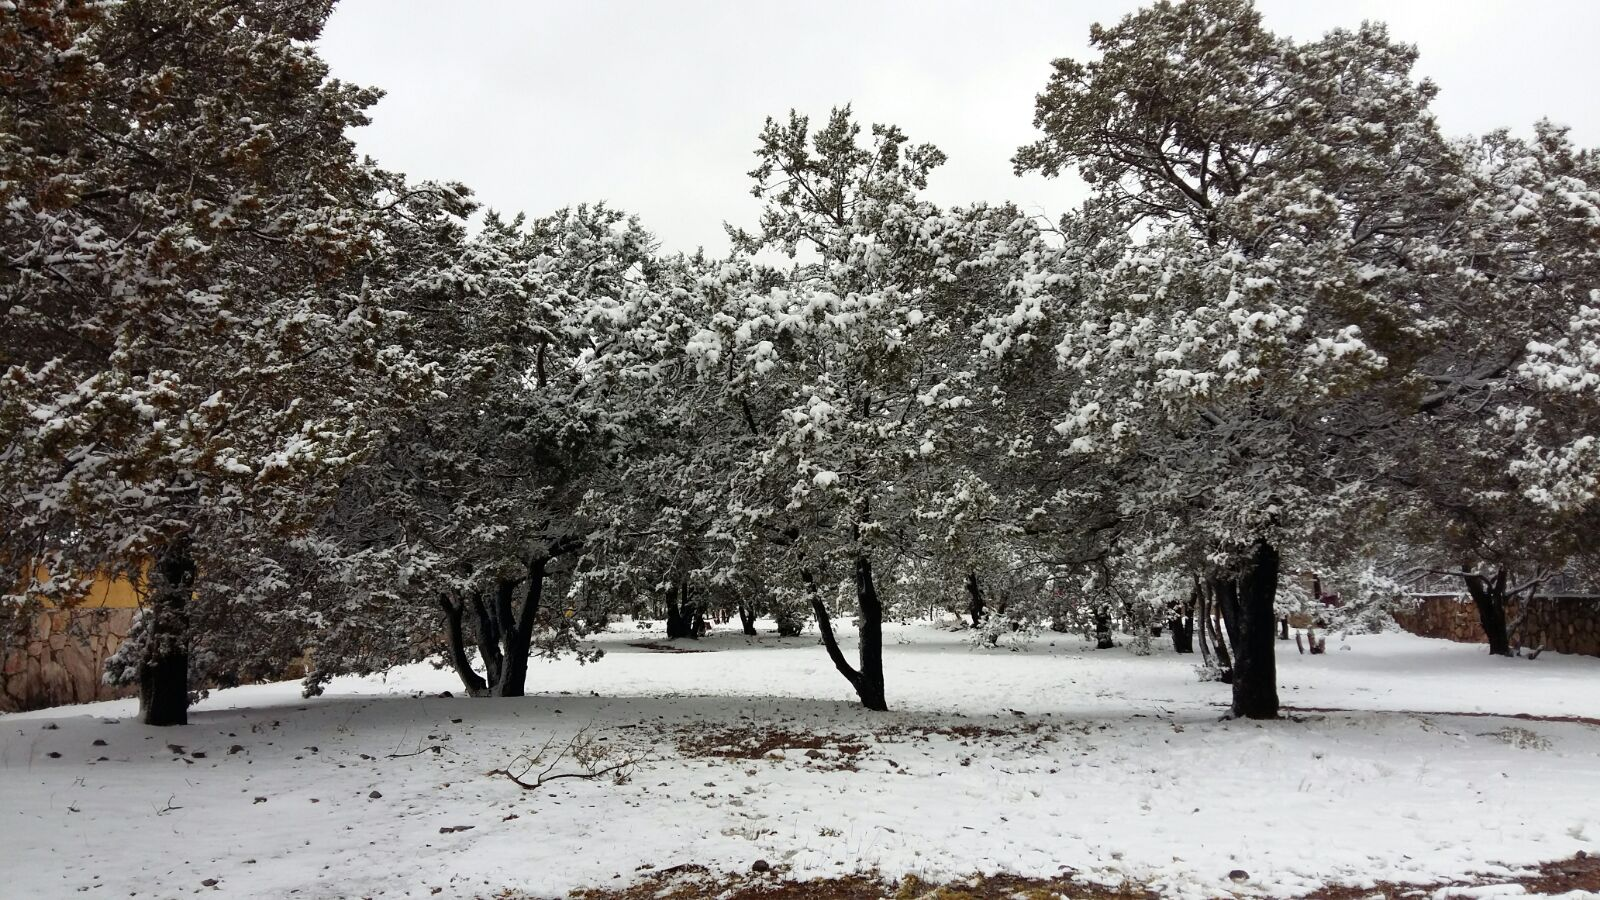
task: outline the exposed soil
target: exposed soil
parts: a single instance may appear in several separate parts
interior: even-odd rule
[[[665,643],[653,642],[631,642],[629,646],[653,652],[676,654],[713,652],[709,650],[685,647]]]
[[[1347,708],[1283,706],[1282,710],[1288,712],[1311,713],[1349,713],[1406,715],[1436,717],[1457,717],[1500,718],[1542,722],[1579,724],[1600,727],[1600,718],[1558,715],[1539,715],[1523,713],[1498,713],[1466,711],[1374,710],[1364,710]]]
[[[1012,875],[980,876],[945,884],[928,883],[911,874],[892,882],[873,872],[834,878],[797,881],[786,879],[786,867],[778,866],[766,872],[713,877],[703,865],[687,864],[648,873],[626,888],[581,890],[572,895],[580,900],[683,900],[714,896],[726,900],[992,900],[1054,900],[1063,896],[1085,900],[1111,900],[1131,898],[1158,900],[1158,891],[1133,883],[1112,887],[1081,883],[1069,873],[1051,878],[1028,878]],[[1583,856],[1547,863],[1528,875],[1474,882],[1447,881],[1424,885],[1379,883],[1372,887],[1328,886],[1305,896],[1309,900],[1396,900],[1429,897],[1442,888],[1490,885],[1521,885],[1527,896],[1558,895],[1575,891],[1600,892],[1600,858]],[[498,895],[499,900],[520,900],[524,895],[510,893]]]

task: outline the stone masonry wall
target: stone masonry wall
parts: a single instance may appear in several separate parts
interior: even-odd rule
[[[125,608],[74,608],[43,611],[32,618],[30,633],[0,638],[0,711],[17,711],[136,695],[136,686],[114,687],[102,683],[103,663],[126,638],[136,610]],[[30,628],[26,619],[20,627]]]
[[[1556,652],[1600,656],[1600,597],[1537,597],[1532,599],[1526,617],[1511,635],[1513,645],[1531,650],[1541,646]],[[1445,595],[1421,597],[1410,610],[1394,612],[1394,618],[1405,630],[1417,635],[1474,643],[1486,643],[1476,609],[1469,598]],[[1507,622],[1516,624],[1523,613],[1523,602],[1514,600],[1507,603]]]

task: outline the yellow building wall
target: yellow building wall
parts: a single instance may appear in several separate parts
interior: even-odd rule
[[[135,581],[127,577],[99,575],[95,579],[88,593],[82,602],[75,605],[81,608],[127,609],[140,607],[142,603],[141,593]],[[50,574],[42,567],[36,570],[35,578],[40,581],[48,580]]]

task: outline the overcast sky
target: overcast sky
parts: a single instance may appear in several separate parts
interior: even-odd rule
[[[782,116],[792,107],[819,122],[833,105],[852,103],[861,121],[899,124],[914,141],[936,143],[951,159],[930,182],[929,197],[940,204],[1012,200],[1031,210],[1058,215],[1080,196],[1073,180],[1013,176],[1008,158],[1033,137],[1031,108],[1056,56],[1085,56],[1089,24],[1114,21],[1139,5],[1131,0],[989,0],[985,2],[766,2],[762,0],[595,0],[566,2],[342,0],[320,45],[336,76],[388,91],[357,139],[360,149],[415,178],[464,180],[488,207],[539,214],[576,202],[602,200],[637,213],[668,249],[726,251],[722,221],[753,225],[760,205],[748,192],[755,137],[767,115]],[[1262,0],[1267,27],[1303,40],[1368,17],[1387,21],[1395,37],[1419,45],[1420,71],[1441,85],[1436,111],[1447,133],[1458,134],[1506,126],[1523,129],[1540,116],[1568,124],[1580,143],[1600,146],[1600,53],[1600,2],[1593,0]]]

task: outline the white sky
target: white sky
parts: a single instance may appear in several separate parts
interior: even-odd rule
[[[951,158],[930,180],[929,198],[942,204],[1012,200],[1031,210],[1058,216],[1080,196],[1074,180],[1013,176],[1009,160],[1017,147],[1034,139],[1031,109],[1056,56],[1085,57],[1090,23],[1112,22],[1139,5],[1135,0],[1069,0],[756,2],[752,0],[595,0],[566,2],[342,0],[320,45],[336,76],[389,92],[357,139],[360,149],[413,178],[463,180],[490,207],[539,215],[564,205],[601,200],[636,213],[668,250],[726,251],[723,221],[752,226],[759,210],[747,177],[757,134],[766,116],[783,116],[792,107],[820,122],[834,104],[853,103],[860,121],[899,124],[915,142],[933,142]],[[1539,116],[1569,124],[1580,144],[1600,146],[1600,52],[1600,3],[1595,0],[1260,0],[1268,28],[1305,40],[1369,17],[1389,22],[1392,34],[1421,48],[1420,71],[1442,87],[1435,108],[1447,133],[1458,134],[1508,126],[1524,131]]]

